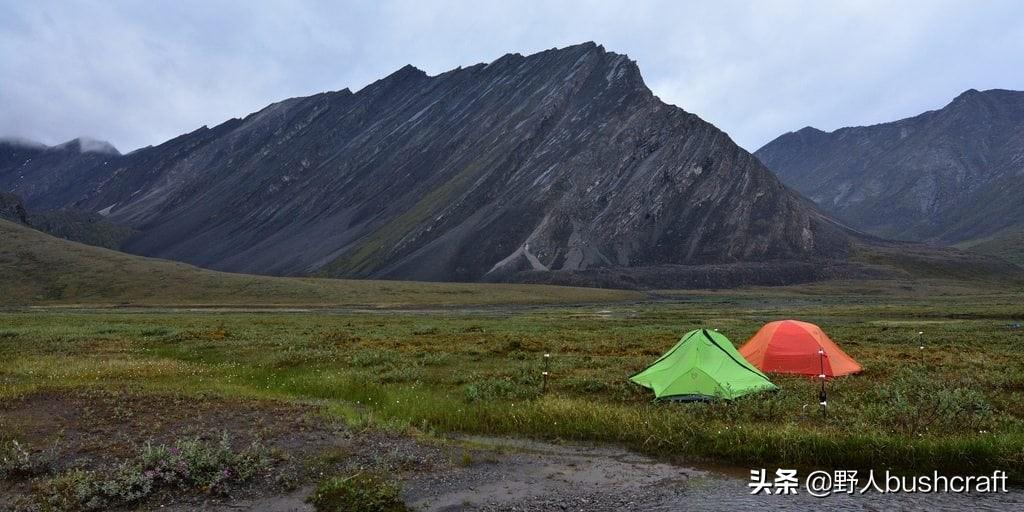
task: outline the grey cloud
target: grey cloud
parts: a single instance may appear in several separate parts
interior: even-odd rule
[[[32,2],[0,1],[0,135],[14,135],[54,144],[82,135],[109,140],[124,152],[251,112],[283,98],[348,87],[355,90],[409,62],[433,74],[458,66],[490,61],[507,52],[526,53],[593,40],[637,60],[650,87],[665,100],[702,116],[730,134],[750,151],[778,135],[810,124],[825,129],[891,120],[939,107],[967,88],[1024,88],[1024,8],[1017,2],[793,2],[452,2],[108,2],[104,1]]]

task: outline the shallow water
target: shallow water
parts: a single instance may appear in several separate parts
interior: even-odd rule
[[[455,477],[435,493],[417,502],[424,510],[559,510],[618,510],[641,509],[654,512],[759,510],[764,511],[899,511],[903,510],[958,511],[1024,511],[1024,489],[1010,487],[1007,493],[958,494],[950,493],[859,493],[814,497],[804,487],[804,475],[798,475],[800,486],[796,495],[751,495],[750,468],[669,464],[614,447],[555,444],[515,439],[468,437],[462,439],[478,445],[495,447],[506,452],[495,463],[474,469],[464,478]],[[867,475],[860,474],[857,489],[864,487]],[[775,468],[767,468],[770,480]],[[590,505],[579,509],[581,501]]]
[[[405,481],[405,497],[415,510],[441,512],[461,511],[506,512],[586,511],[593,512],[642,510],[652,512],[806,511],[851,512],[858,511],[953,511],[992,512],[1024,511],[1024,489],[1011,487],[1009,493],[964,495],[958,494],[843,494],[820,498],[809,495],[801,486],[797,495],[750,495],[748,468],[677,465],[658,461],[615,447],[552,444],[523,440],[475,437],[460,437],[476,446],[496,449],[493,459],[479,461],[462,468],[438,468]],[[289,494],[223,503],[204,503],[202,510],[218,512],[256,511],[267,512],[312,512],[312,507],[304,501],[313,489],[308,487]],[[180,505],[156,510],[191,511],[195,506]]]
[[[800,494],[785,496],[750,495],[749,480],[710,474],[690,481],[688,490],[676,500],[652,506],[649,510],[661,512],[692,510],[718,512],[758,509],[764,511],[814,511],[827,510],[831,512],[924,510],[933,511],[1007,511],[1024,510],[1024,490],[1010,487],[1008,493],[964,494],[917,494],[903,493],[881,494],[870,492],[863,494],[840,494],[820,498],[812,496],[800,488]]]

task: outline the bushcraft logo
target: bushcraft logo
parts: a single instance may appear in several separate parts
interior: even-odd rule
[[[929,475],[906,476],[892,474],[888,471],[877,473],[873,470],[862,472],[855,470],[824,471],[819,470],[809,473],[803,481],[803,490],[814,497],[826,497],[834,494],[901,493],[1006,493],[1007,476],[1005,471],[997,470],[990,475],[950,476],[940,474],[936,471]],[[781,495],[794,495],[799,493],[801,485],[797,469],[780,469],[775,470],[773,478],[769,481],[766,469],[751,469],[749,486],[752,494]]]

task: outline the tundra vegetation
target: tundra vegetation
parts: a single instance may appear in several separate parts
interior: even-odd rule
[[[8,400],[44,391],[90,389],[132,390],[141,393],[315,402],[351,424],[414,428],[423,432],[454,432],[616,443],[647,453],[741,465],[783,465],[976,472],[1004,469],[1017,479],[1024,475],[1024,353],[1024,330],[1012,327],[1024,314],[1018,292],[963,295],[898,294],[850,285],[849,292],[832,296],[820,285],[774,290],[663,294],[658,302],[571,306],[375,311],[186,311],[169,309],[83,310],[54,309],[10,311],[0,315],[0,348],[5,362],[0,369],[0,396]],[[646,366],[688,330],[700,327],[718,328],[738,346],[768,320],[794,317],[817,323],[866,368],[863,374],[828,382],[829,408],[823,416],[817,405],[817,382],[804,377],[772,376],[782,391],[749,396],[732,402],[680,404],[652,402],[649,392],[627,381],[628,376]],[[16,426],[3,429],[10,456],[4,455],[4,474],[33,473],[32,463],[19,459],[19,433]],[[547,390],[541,393],[545,353],[551,354]]]

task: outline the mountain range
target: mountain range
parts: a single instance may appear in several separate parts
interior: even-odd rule
[[[1005,90],[978,91],[969,89],[944,107],[902,120],[870,126],[842,128],[829,133],[809,127],[777,137],[754,154],[786,184],[810,198],[825,211],[856,228],[883,237],[939,244],[969,246],[996,243],[994,239],[1019,240],[1024,232],[1024,92]]]
[[[673,284],[671,276],[720,275],[729,283],[793,281],[852,271],[842,266],[857,244],[868,239],[819,212],[815,206],[782,184],[763,164],[709,122],[658,99],[645,85],[634,61],[590,43],[523,56],[513,53],[492,61],[431,76],[409,65],[354,93],[347,89],[281,101],[250,115],[122,155],[109,144],[81,139],[53,147],[16,141],[0,142],[0,188],[22,197],[28,211],[86,212],[132,231],[119,247],[126,252],[181,261],[213,269],[264,274],[455,281],[565,281],[587,285],[588,279]]]

